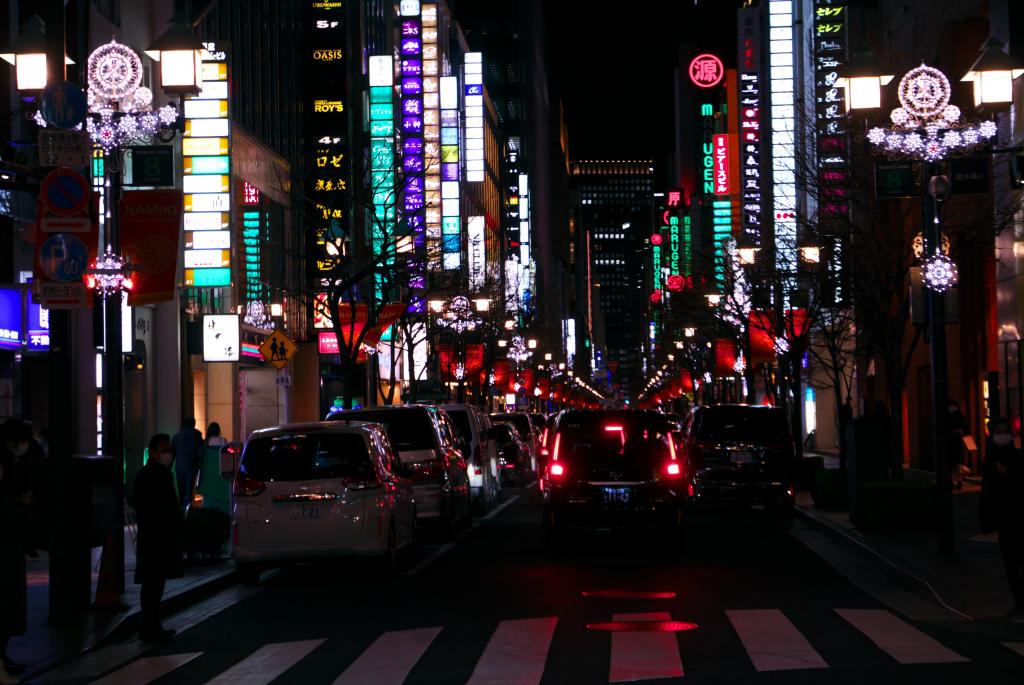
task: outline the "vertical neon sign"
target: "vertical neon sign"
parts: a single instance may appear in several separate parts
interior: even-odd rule
[[[394,64],[392,56],[370,56],[369,61],[370,86],[369,95],[370,158],[370,173],[373,215],[371,234],[371,246],[375,256],[385,252],[385,241],[395,234],[396,205],[395,197],[394,142]],[[377,274],[374,296],[379,300],[383,299],[383,275]],[[388,264],[393,263],[393,258],[388,257]]]
[[[185,129],[182,146],[184,159],[184,229],[186,233],[186,244],[194,245],[203,243],[204,239],[194,240],[194,232],[214,231],[220,234],[205,242],[227,246],[222,249],[185,249],[184,285],[195,287],[218,287],[231,285],[231,236],[229,228],[231,219],[230,128],[228,93],[228,66],[225,52],[212,43],[205,43],[202,65],[203,89],[198,95],[186,98],[184,105]]]
[[[484,158],[484,117],[482,67],[482,53],[474,52],[465,54],[464,78],[465,96],[466,164],[468,182],[482,182],[484,178],[485,163]]]
[[[421,10],[423,75],[422,81],[423,93],[423,112],[425,211],[425,227],[427,242],[428,267],[431,272],[442,269],[442,198],[440,156],[440,128],[438,26],[437,3],[423,2]],[[446,253],[445,258],[450,259]]]
[[[739,11],[740,22],[739,87],[738,99],[740,120],[740,168],[741,178],[740,187],[742,207],[742,234],[757,247],[761,246],[762,214],[761,151],[760,110],[761,105],[759,8],[744,8]]]
[[[410,310],[421,313],[425,311],[425,303],[422,296],[427,287],[423,259],[426,246],[426,210],[423,82],[424,70],[422,31],[419,3],[402,2],[401,10],[404,16],[400,25],[401,35],[399,49],[401,56],[401,95],[402,167],[404,179],[403,205],[405,222],[412,239],[413,249],[419,257],[410,261],[411,272],[409,284],[414,291],[414,299]]]
[[[460,268],[462,256],[460,206],[460,154],[459,135],[460,131],[459,110],[459,79],[455,75],[440,78],[440,105],[441,109],[440,148],[440,169],[441,173],[443,266],[446,271]]]
[[[771,145],[773,174],[772,178],[775,249],[776,268],[790,272],[795,270],[797,241],[795,157],[795,124],[794,73],[793,60],[796,53],[793,37],[793,0],[770,0],[768,7],[770,32],[769,53],[772,141]]]

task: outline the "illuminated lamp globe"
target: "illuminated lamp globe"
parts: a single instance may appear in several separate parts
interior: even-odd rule
[[[170,28],[155,41],[144,53],[160,64],[161,86],[167,94],[198,94],[202,89],[202,59],[205,48],[188,23],[172,17]]]
[[[1003,44],[997,39],[991,36],[982,47],[981,55],[960,81],[973,83],[974,101],[976,107],[997,105],[1009,105],[1013,100],[1013,81],[1024,74],[1024,69],[1021,64],[1003,50]]]

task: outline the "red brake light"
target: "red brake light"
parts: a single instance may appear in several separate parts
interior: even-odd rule
[[[555,478],[560,478],[564,476],[566,471],[564,465],[560,463],[554,463],[551,465],[550,472],[551,476]]]
[[[681,475],[681,468],[680,463],[673,459],[666,466],[666,471],[669,476],[677,476]]]
[[[233,494],[237,497],[246,497],[260,495],[266,488],[266,484],[262,481],[250,478],[239,471],[233,483]]]
[[[603,429],[607,432],[623,432],[623,425],[606,425]]]
[[[560,433],[556,433],[555,438],[553,449],[551,455],[553,461],[558,461],[559,457],[560,439]]]

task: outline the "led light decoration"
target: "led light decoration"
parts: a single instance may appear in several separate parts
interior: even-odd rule
[[[89,114],[84,125],[94,143],[107,152],[135,141],[150,142],[160,134],[171,134],[179,116],[177,109],[169,105],[152,110],[152,91],[142,86],[142,63],[136,52],[113,40],[91,52],[87,64]],[[48,124],[39,110],[34,114],[34,121],[44,129]]]
[[[742,206],[741,223],[744,238],[753,246],[760,247],[762,236],[762,210],[761,145],[761,52],[760,7],[741,8],[738,13],[739,19],[740,51],[738,56],[739,86],[738,100],[740,127],[740,187]]]
[[[948,257],[942,254],[935,254],[922,261],[924,285],[934,292],[941,294],[946,292],[956,285],[958,281],[958,270],[956,264]]]
[[[953,153],[968,151],[982,145],[995,137],[998,130],[994,121],[984,121],[976,125],[963,123],[959,108],[949,104],[950,84],[945,75],[937,69],[923,64],[904,75],[900,82],[898,91],[901,107],[892,111],[890,117],[892,124],[889,128],[874,127],[868,132],[867,139],[877,149],[892,158],[908,158],[935,162]]]
[[[435,323],[441,327],[455,332],[459,334],[475,330],[482,324],[482,320],[478,317],[469,299],[464,296],[457,296],[447,303],[441,303],[439,314],[435,319]]]
[[[130,272],[134,270],[124,258],[108,250],[91,265],[84,273],[84,279],[87,287],[94,289],[104,298],[111,297],[132,289],[133,285]]]
[[[508,348],[507,357],[519,364],[526,362],[533,354],[529,349],[526,340],[521,336],[514,336]]]
[[[736,359],[733,365],[733,369],[737,374],[741,374],[745,371],[746,367],[746,362],[742,350],[740,350]]]
[[[185,157],[185,172],[183,176],[184,201],[185,259],[184,284],[190,287],[218,287],[231,285],[231,250],[232,242],[230,226],[232,206],[230,148],[230,121],[227,89],[221,86],[228,83],[228,66],[226,54],[214,44],[205,42],[202,65],[202,92],[186,98],[184,107],[186,129],[183,139],[183,153]],[[199,248],[198,243],[223,245],[218,249]],[[196,240],[196,232],[210,231],[212,235]],[[216,136],[204,136],[203,133],[221,133]]]
[[[482,53],[473,52],[465,54],[464,77],[464,101],[465,117],[467,182],[482,182],[484,178],[484,116],[482,66]]]
[[[391,55],[369,56],[370,79],[369,98],[370,156],[370,176],[373,211],[371,246],[375,256],[386,252],[385,241],[395,234],[396,222],[394,94],[394,61]],[[384,274],[378,273],[375,277],[375,296],[378,301],[383,301]],[[386,259],[386,265],[393,264],[394,260],[390,254]]]

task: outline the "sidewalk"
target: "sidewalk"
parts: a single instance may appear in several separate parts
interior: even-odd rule
[[[918,584],[923,594],[970,619],[990,620],[1002,617],[1013,604],[995,534],[983,535],[978,521],[979,485],[968,480],[961,491],[954,492],[955,554],[947,556],[938,553],[937,535],[932,530],[892,533],[859,530],[850,520],[848,512],[843,510],[828,510],[817,508],[808,492],[798,492],[796,512],[818,527],[839,536],[892,566]],[[911,477],[922,476],[919,471]]]
[[[134,583],[135,551],[131,536],[126,528],[125,535],[126,588],[122,600],[129,608],[123,611],[99,610],[82,615],[78,623],[57,629],[49,624],[49,574],[47,553],[41,552],[38,558],[28,560],[28,633],[11,639],[7,653],[14,661],[29,664],[24,680],[29,680],[40,673],[51,669],[98,645],[116,631],[129,631],[137,629],[140,618],[139,586]],[[186,562],[184,578],[168,581],[164,597],[165,615],[234,582],[234,562],[229,558]],[[92,562],[92,596],[95,599],[101,548],[94,548]]]

